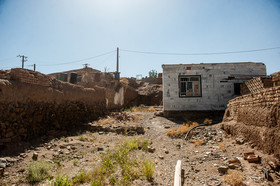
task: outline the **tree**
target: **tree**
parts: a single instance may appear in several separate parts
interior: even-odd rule
[[[149,73],[149,77],[152,78],[157,78],[158,76],[157,71],[155,70],[150,70]]]

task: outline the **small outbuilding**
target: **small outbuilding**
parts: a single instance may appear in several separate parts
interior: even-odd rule
[[[165,112],[172,111],[219,111],[225,110],[229,100],[241,95],[240,85],[246,81],[256,77],[266,76],[266,67],[264,63],[244,62],[238,63],[211,63],[189,64],[162,65],[163,71],[163,107]]]

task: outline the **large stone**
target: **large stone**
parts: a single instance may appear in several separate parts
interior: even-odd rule
[[[38,160],[38,153],[34,151],[33,154],[32,159],[34,160]]]
[[[153,153],[155,152],[155,148],[150,146],[148,146],[147,149],[148,152]]]
[[[219,167],[218,168],[218,172],[222,174],[224,174],[228,172],[226,171],[230,168],[227,166],[221,166]]]

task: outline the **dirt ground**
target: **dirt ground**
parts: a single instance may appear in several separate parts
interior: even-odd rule
[[[229,181],[232,185],[237,184],[241,176],[241,185],[280,185],[280,178],[275,174],[270,172],[270,182],[265,177],[262,163],[250,163],[244,159],[243,154],[254,151],[255,154],[261,157],[267,156],[252,148],[249,143],[236,142],[236,137],[232,137],[226,134],[221,128],[220,124],[209,126],[200,127],[194,130],[195,132],[191,139],[185,140],[184,137],[178,138],[172,138],[166,135],[166,131],[174,127],[180,127],[180,123],[172,121],[167,118],[156,116],[154,112],[129,111],[124,114],[129,116],[123,119],[121,116],[112,117],[93,122],[93,126],[102,125],[111,128],[116,128],[128,125],[144,127],[145,134],[127,133],[119,134],[113,131],[109,132],[105,132],[100,129],[95,132],[90,130],[71,136],[56,138],[35,147],[31,147],[21,154],[7,157],[0,154],[2,158],[7,159],[7,166],[4,170],[3,175],[0,179],[0,185],[28,185],[27,178],[28,173],[27,168],[32,160],[34,152],[38,154],[38,161],[42,160],[50,162],[53,165],[51,170],[49,179],[36,183],[39,185],[52,185],[56,175],[61,174],[66,175],[71,179],[82,170],[90,170],[97,166],[101,163],[102,152],[103,153],[130,139],[145,140],[150,142],[148,151],[134,151],[132,156],[149,159],[155,164],[155,170],[152,180],[140,179],[134,180],[127,185],[173,185],[175,168],[177,160],[182,160],[182,185],[230,185]],[[231,159],[234,163],[231,167],[230,171],[224,170],[222,166],[228,166]],[[91,185],[89,181],[81,185]],[[203,139],[203,143],[194,143],[199,141]]]

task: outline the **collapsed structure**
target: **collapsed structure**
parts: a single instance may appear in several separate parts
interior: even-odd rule
[[[161,94],[160,87],[153,89],[145,94],[140,94],[135,88],[131,87],[131,83],[126,84],[110,78],[109,75],[104,75],[109,79],[105,82],[101,80],[96,82],[99,86],[94,84],[94,81],[83,81],[84,86],[61,81],[53,77],[29,70],[17,68],[5,71],[0,71],[0,149],[8,144],[27,140],[40,136],[53,136],[59,133],[65,134],[67,130],[70,130],[88,121],[93,120],[111,111],[133,106],[138,105],[143,101],[151,102],[151,97],[158,96],[158,100],[161,100]],[[93,70],[86,69],[85,72],[89,71],[93,72]],[[140,87],[146,83],[137,85]]]

